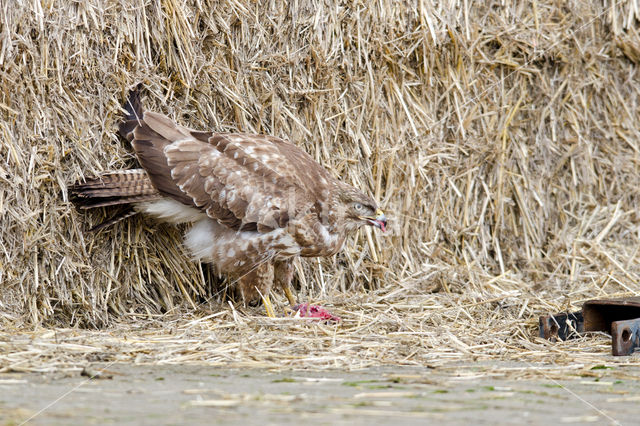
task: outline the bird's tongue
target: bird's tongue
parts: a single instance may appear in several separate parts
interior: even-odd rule
[[[383,232],[386,232],[386,226],[385,222],[378,220],[374,221],[378,224],[379,224],[380,228]]]

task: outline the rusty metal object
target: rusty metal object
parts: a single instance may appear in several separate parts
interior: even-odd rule
[[[585,331],[603,331],[611,334],[611,324],[615,321],[635,319],[640,317],[640,297],[632,297],[621,299],[611,299],[591,300],[584,303],[582,310],[585,322]]]
[[[601,299],[588,301],[583,304],[582,311],[571,313],[563,313],[540,317],[540,336],[550,340],[560,339],[564,340],[580,336],[582,332],[601,331],[612,335],[612,354],[616,356],[629,355],[637,349],[640,350],[640,296],[621,299]]]
[[[612,329],[611,333],[612,337],[612,354],[615,356],[620,356],[632,354],[636,349],[640,349],[640,318],[636,319],[619,321],[614,321],[612,324]]]
[[[540,337],[550,340],[566,340],[569,338],[576,337],[584,331],[584,323],[582,311],[578,311],[571,313],[560,313],[555,315],[541,316],[539,322]]]

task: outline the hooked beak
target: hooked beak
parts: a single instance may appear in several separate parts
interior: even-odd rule
[[[371,225],[379,228],[384,232],[386,232],[386,228],[387,222],[385,215],[379,208],[376,212],[376,217],[374,218],[367,217],[366,219]]]

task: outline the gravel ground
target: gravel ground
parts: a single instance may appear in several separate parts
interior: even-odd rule
[[[137,424],[297,424],[311,422],[315,424],[421,424],[445,421],[449,424],[529,424],[552,423],[638,424],[638,403],[640,399],[640,365],[608,367],[604,365],[595,367],[540,365],[496,362],[432,367],[389,367],[351,371],[269,370],[199,366],[114,364],[96,365],[72,372],[43,374],[12,372],[0,374],[0,421],[4,424]],[[88,377],[100,373],[100,379]]]

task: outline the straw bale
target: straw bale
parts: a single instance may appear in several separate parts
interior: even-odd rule
[[[145,105],[192,127],[273,134],[294,141],[335,174],[377,197],[389,218],[389,234],[361,232],[334,258],[300,261],[295,270],[301,299],[320,299],[333,306],[348,326],[340,334],[346,353],[357,353],[358,339],[348,333],[368,333],[387,343],[375,350],[360,346],[359,365],[396,357],[428,363],[427,352],[441,343],[454,354],[547,348],[530,337],[537,314],[576,306],[587,297],[640,294],[640,213],[640,74],[640,8],[637,1],[511,1],[351,1],[144,0],[137,1],[93,0],[77,2],[11,0],[0,4],[0,322],[20,328],[29,325],[100,327],[141,317],[225,311],[227,323],[252,331],[267,349],[275,337],[265,332],[273,327],[225,304],[224,284],[204,266],[189,261],[179,243],[181,231],[137,217],[94,235],[85,231],[110,213],[78,214],[66,198],[67,185],[82,177],[135,164],[130,148],[115,135],[120,107],[130,86],[142,81],[146,88]],[[317,343],[301,342],[306,352],[331,339],[330,332]]]

